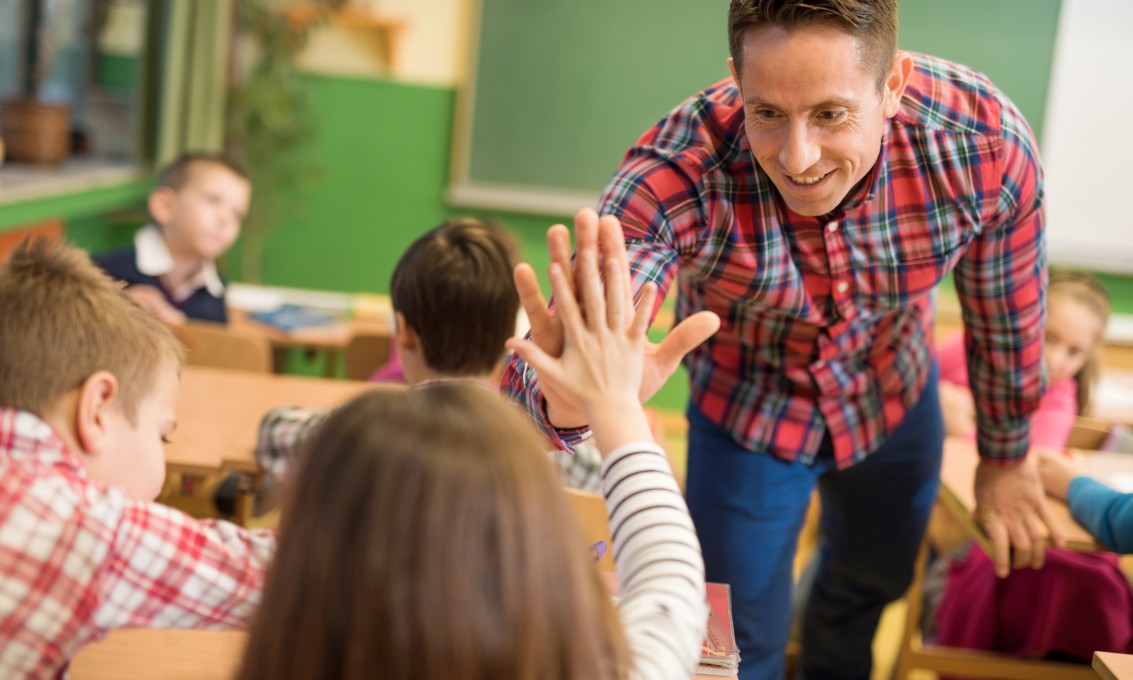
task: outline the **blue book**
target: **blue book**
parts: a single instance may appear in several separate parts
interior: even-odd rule
[[[341,324],[341,318],[326,312],[296,305],[287,304],[270,311],[256,312],[249,314],[249,318],[257,322],[271,326],[285,332],[291,332],[303,329]]]

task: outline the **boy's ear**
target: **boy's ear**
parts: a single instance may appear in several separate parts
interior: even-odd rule
[[[110,438],[108,418],[110,409],[118,407],[114,404],[119,391],[116,377],[108,371],[97,371],[86,379],[79,389],[75,419],[75,431],[79,446],[86,454],[99,454],[108,447]]]
[[[147,207],[152,218],[157,224],[162,225],[168,224],[171,220],[174,212],[177,193],[172,188],[163,186],[157,188],[150,192],[147,203]]]
[[[395,341],[399,354],[403,354],[408,351],[416,351],[420,345],[420,339],[416,332],[406,321],[404,315],[400,312],[395,312],[395,322],[396,324],[394,336]]]

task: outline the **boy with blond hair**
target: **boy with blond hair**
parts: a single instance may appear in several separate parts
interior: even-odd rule
[[[128,627],[244,627],[259,599],[266,565],[275,547],[274,532],[250,532],[223,522],[199,521],[153,502],[164,480],[163,444],[175,429],[182,349],[170,330],[128,298],[77,249],[40,242],[22,244],[0,270],[0,496],[0,677],[57,678],[78,649],[113,629]]]
[[[127,284],[127,293],[144,308],[168,325],[181,325],[187,318],[222,323],[227,323],[225,285],[214,263],[234,244],[248,210],[251,197],[251,185],[244,171],[231,160],[219,153],[192,152],[183,154],[162,169],[147,204],[152,222],[135,233],[134,246],[97,256],[95,260],[110,276]]]

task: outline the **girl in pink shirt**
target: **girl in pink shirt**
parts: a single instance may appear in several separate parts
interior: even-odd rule
[[[1033,448],[1063,450],[1077,416],[1087,412],[1091,391],[1098,378],[1098,352],[1110,312],[1109,298],[1099,283],[1090,275],[1072,270],[1051,273],[1048,289],[1048,303],[1044,347],[1044,359],[1047,370],[1047,390],[1032,417],[1031,442]],[[948,435],[975,438],[975,412],[968,379],[963,334],[957,333],[943,339],[938,349],[941,401]]]

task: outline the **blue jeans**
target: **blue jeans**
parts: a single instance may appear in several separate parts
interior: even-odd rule
[[[862,462],[843,470],[835,469],[831,439],[824,439],[815,463],[787,462],[761,451],[753,452],[736,443],[726,430],[712,423],[691,402],[688,408],[689,430],[687,500],[702,546],[708,580],[731,584],[734,623],[741,655],[740,680],[783,680],[784,652],[791,626],[792,560],[811,493],[817,483],[822,503],[821,536],[814,584],[804,611],[802,629],[802,673],[809,680],[829,678],[869,678],[872,666],[871,643],[883,607],[903,594],[911,579],[913,565],[938,490],[944,432],[937,386],[938,370],[934,365],[922,396],[892,435]]]

